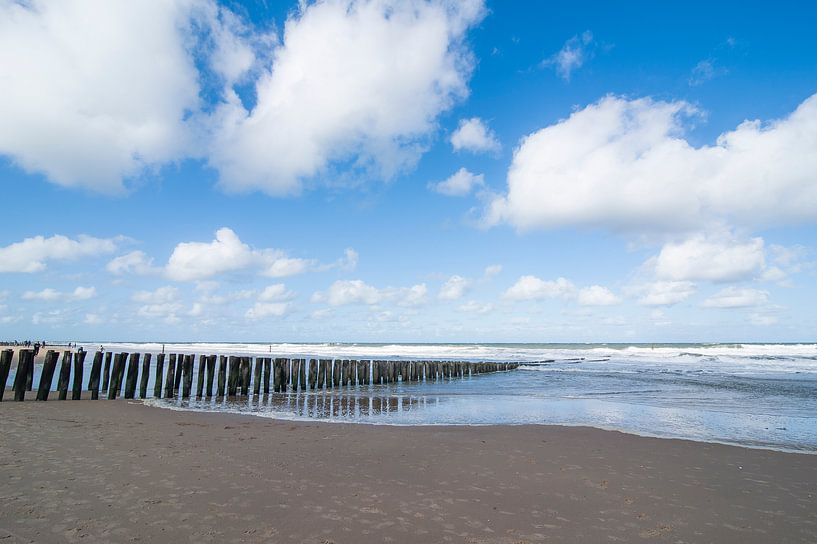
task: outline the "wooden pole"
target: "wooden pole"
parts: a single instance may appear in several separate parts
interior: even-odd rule
[[[36,398],[39,401],[47,401],[51,387],[58,357],[58,353],[53,350],[48,350],[45,357]]]
[[[84,363],[87,353],[83,350],[76,352],[74,359],[74,370],[72,386],[72,400],[81,400],[82,382],[84,371]]]
[[[111,376],[109,381],[108,400],[115,400],[119,393],[121,386],[121,382],[124,364],[128,354],[126,353],[119,353],[114,355],[113,359],[113,363],[111,371]]]
[[[184,369],[184,354],[179,354],[177,358],[177,365],[176,372],[173,389],[174,391],[174,395],[178,395],[180,390],[181,385],[181,381],[184,375],[183,371]]]
[[[91,394],[91,400],[98,400],[99,394],[100,379],[104,354],[100,351],[96,351],[89,378],[88,389]]]
[[[272,358],[264,358],[264,362],[263,377],[264,382],[263,391],[265,395],[269,395],[270,393],[271,378],[272,364]]]
[[[33,391],[33,382],[34,368],[36,355],[34,351],[35,350],[31,350],[31,355],[26,367],[26,391]]]
[[[314,359],[309,359],[308,365],[309,363],[308,377],[309,387],[311,390],[315,390],[317,385],[317,361]]]
[[[224,397],[226,388],[227,376],[227,371],[228,357],[224,355],[219,355],[219,365],[218,374],[217,389],[216,393],[217,397]]]
[[[273,392],[281,392],[282,372],[282,358],[274,358],[272,366],[272,370]]]
[[[73,356],[73,352],[65,350],[63,354],[60,371],[58,379],[58,400],[67,400],[67,393],[71,370],[71,364]]]
[[[192,380],[194,355],[184,355],[183,364],[183,374],[182,397],[184,399],[189,399],[192,387]]]
[[[142,364],[142,368],[140,380],[140,398],[143,399],[147,398],[147,391],[149,379],[150,371],[150,366],[152,357],[152,353],[146,353]]]
[[[111,366],[112,356],[112,352],[105,353],[104,371],[102,379],[102,389],[103,393],[108,391],[109,385]]]
[[[137,383],[139,367],[140,355],[139,353],[134,353],[129,355],[129,358],[125,383],[124,398],[127,399],[131,399],[135,398],[135,394]]]
[[[154,398],[158,399],[162,398],[162,389],[164,373],[164,365],[165,353],[157,353],[156,368],[153,394]]]
[[[165,387],[164,398],[174,398],[174,386],[175,380],[176,368],[177,354],[170,354],[168,365],[168,371],[165,383]]]
[[[300,373],[300,359],[292,359],[291,364],[292,362],[291,383],[291,389],[296,392],[298,388],[298,380]]]
[[[241,394],[245,396],[249,395],[250,384],[251,376],[251,357],[242,357],[241,376]]]
[[[317,378],[317,389],[324,389],[326,381],[326,377],[327,359],[318,359]]]
[[[261,392],[262,371],[264,358],[256,357],[255,362],[253,374],[253,392],[254,396],[259,396]]]
[[[229,397],[235,397],[238,389],[239,369],[239,358],[235,356],[229,356],[229,377],[227,387],[227,392]]]
[[[207,398],[212,397],[213,393],[213,387],[215,375],[216,365],[216,355],[211,355],[207,357],[207,378],[206,389],[205,393]]]
[[[10,370],[13,357],[13,349],[7,349],[0,352],[0,402],[2,402],[5,391],[7,381]]]
[[[33,350],[24,349],[18,351],[18,360],[13,387],[15,395],[14,394],[15,401],[24,401],[26,388],[26,382],[28,373],[29,357],[31,355],[33,360]]]
[[[199,363],[197,377],[197,384],[196,395],[198,399],[201,399],[204,395],[205,372],[208,356],[204,355],[199,355]]]

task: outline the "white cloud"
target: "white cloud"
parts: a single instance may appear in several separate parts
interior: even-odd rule
[[[565,81],[569,81],[573,71],[579,68],[588,60],[593,56],[593,34],[588,30],[579,35],[574,36],[565,42],[562,48],[550,57],[542,61],[542,66],[554,66],[557,72]]]
[[[290,300],[296,296],[294,292],[287,290],[285,285],[281,283],[267,286],[259,295],[258,300],[264,302],[285,301]]]
[[[98,325],[103,323],[104,321],[100,315],[92,313],[87,313],[84,318],[83,323],[90,325]]]
[[[69,293],[64,293],[51,288],[46,288],[40,291],[27,291],[23,293],[22,298],[26,300],[57,301],[55,300],[87,300],[96,296],[96,291],[95,287],[85,287],[79,286]]]
[[[475,153],[498,151],[501,147],[500,143],[491,129],[478,117],[467,119],[460,120],[458,127],[451,137],[450,141],[454,150],[459,151],[463,150]]]
[[[220,9],[210,0],[173,0],[157,2],[89,2],[85,0],[61,0],[57,2],[0,2],[0,51],[12,52],[0,58],[0,78],[4,88],[0,109],[0,152],[8,155],[25,170],[45,173],[51,181],[68,186],[82,186],[105,192],[121,191],[123,178],[132,177],[167,162],[190,155],[193,146],[189,114],[200,109],[199,75],[193,58],[197,37],[206,26],[214,43],[214,60],[226,57],[229,29],[223,27]]]
[[[725,282],[751,278],[759,275],[765,266],[764,243],[760,237],[743,242],[730,238],[695,235],[681,242],[665,244],[654,261],[655,273],[659,279],[679,281],[690,280],[694,281],[701,280],[717,282]]]
[[[595,285],[580,289],[578,293],[578,301],[580,305],[587,306],[608,306],[618,304],[621,300],[620,298],[607,288],[599,285]]]
[[[768,301],[768,292],[750,288],[738,288],[733,286],[723,289],[705,300],[702,304],[703,307],[712,308],[739,308],[756,306],[764,304]]]
[[[30,273],[42,271],[46,268],[49,261],[75,260],[84,257],[92,257],[115,251],[119,238],[103,239],[82,235],[74,239],[61,235],[55,235],[50,237],[36,236],[0,248],[0,272],[17,272]]]
[[[463,167],[449,177],[445,180],[440,182],[429,184],[429,188],[441,194],[448,196],[464,196],[470,193],[476,187],[484,187],[484,176],[481,174],[474,174]]]
[[[208,159],[221,173],[221,186],[233,191],[260,190],[275,195],[299,192],[302,179],[311,178],[327,170],[336,161],[351,161],[355,169],[374,170],[378,177],[387,178],[416,160],[429,134],[436,130],[436,117],[468,93],[467,82],[474,64],[464,38],[466,30],[481,19],[485,11],[482,0],[403,2],[384,0],[334,0],[302,4],[285,22],[282,43],[276,49],[255,84],[257,106],[248,112],[234,93],[228,93],[225,104],[218,110]]]
[[[289,303],[285,302],[258,302],[246,312],[245,317],[250,320],[256,320],[271,317],[280,317],[286,314],[289,309]]]
[[[466,313],[481,314],[479,315],[490,313],[494,308],[493,304],[487,303],[482,303],[472,300],[471,300],[459,306],[459,310]]]
[[[417,306],[425,303],[427,300],[428,289],[425,283],[412,286],[411,287],[398,290],[396,295],[398,299],[397,304],[403,306]]]
[[[753,313],[748,316],[750,324],[757,326],[770,326],[778,323],[779,319],[777,316],[768,314],[760,313]]]
[[[149,257],[143,252],[136,250],[112,259],[106,266],[106,270],[115,275],[133,274],[140,275],[149,275],[158,271],[153,265],[153,259]]]
[[[485,221],[489,224],[506,221],[521,229],[540,227],[587,226],[652,232],[658,230],[698,230],[712,224],[725,222],[751,227],[790,223],[817,218],[817,152],[817,94],[804,101],[791,115],[775,122],[745,121],[734,130],[722,134],[714,145],[695,147],[682,137],[686,126],[684,118],[695,111],[685,102],[663,102],[646,98],[633,100],[610,96],[524,138],[515,153],[508,175],[508,194],[492,201]]]
[[[495,265],[490,265],[486,267],[483,274],[486,279],[489,279],[494,277],[501,273],[503,269],[502,265],[494,264]]]
[[[504,298],[511,300],[539,300],[549,298],[566,298],[572,296],[575,292],[575,286],[568,280],[562,277],[552,281],[547,281],[531,275],[524,275],[519,278],[516,283],[507,290],[504,294]]]
[[[443,300],[456,300],[460,298],[470,289],[471,281],[458,275],[453,275],[445,281],[440,290],[438,297]]]
[[[327,302],[333,306],[338,306],[352,304],[376,304],[383,299],[383,294],[376,288],[367,284],[361,280],[338,280],[333,283],[326,293],[317,292],[312,295],[312,302]]]
[[[694,283],[686,281],[657,281],[635,287],[632,291],[639,296],[638,303],[642,305],[653,306],[667,306],[679,303],[687,299],[696,292],[696,287]]]
[[[224,273],[254,268],[262,275],[270,277],[283,277],[301,273],[313,266],[314,261],[288,257],[283,251],[275,249],[254,249],[241,241],[234,231],[225,227],[216,232],[215,239],[210,242],[184,242],[177,245],[171,255],[165,270],[168,277],[178,281],[202,280]]]
[[[164,286],[152,291],[138,291],[132,295],[132,299],[137,302],[153,304],[160,304],[174,302],[178,300],[178,289],[171,286]]]

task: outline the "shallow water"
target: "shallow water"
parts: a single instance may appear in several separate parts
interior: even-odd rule
[[[672,437],[796,451],[817,452],[817,344],[646,345],[524,344],[272,344],[166,344],[166,352],[208,354],[236,354],[279,357],[381,359],[527,361],[519,370],[434,382],[352,387],[226,400],[153,400],[149,403],[170,408],[250,413],[266,417],[399,425],[563,424],[591,426],[653,436]],[[107,351],[160,352],[162,344],[105,344]],[[88,344],[89,352],[99,346]]]

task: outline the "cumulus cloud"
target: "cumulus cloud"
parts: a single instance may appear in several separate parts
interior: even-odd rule
[[[472,300],[460,305],[458,309],[462,312],[467,313],[483,315],[491,312],[494,308],[493,304],[487,303],[483,303]]]
[[[484,121],[477,117],[467,119],[460,120],[458,127],[451,136],[450,141],[452,146],[455,151],[465,150],[473,153],[494,152],[499,150],[501,146],[495,134],[487,125]]]
[[[482,0],[418,0],[407,2],[388,0],[331,0],[299,3],[286,20],[281,38],[253,26],[216,0],[116,1],[89,4],[88,0],[64,0],[57,2],[18,2],[0,1],[0,51],[16,51],[0,59],[0,81],[5,82],[0,112],[0,152],[29,172],[44,173],[51,182],[111,193],[121,192],[127,183],[170,163],[189,158],[204,158],[219,171],[222,186],[231,190],[262,190],[274,195],[296,192],[304,181],[340,162],[354,172],[371,169],[384,178],[416,162],[436,128],[438,115],[468,94],[467,83],[475,63],[464,38],[468,28],[479,22],[486,11]],[[239,98],[238,85],[254,88],[254,100],[246,104]]]
[[[632,292],[638,296],[638,303],[642,305],[651,306],[670,306],[681,302],[687,299],[695,293],[697,289],[694,283],[686,281],[657,281],[638,286],[632,289]]]
[[[617,304],[622,301],[620,298],[607,288],[599,285],[593,285],[579,290],[578,295],[578,304],[585,306],[608,306]]]
[[[316,176],[338,161],[351,161],[356,169],[375,170],[378,176],[387,178],[416,160],[428,136],[436,129],[436,117],[468,93],[467,82],[474,64],[464,40],[466,30],[482,18],[485,11],[482,0],[453,1],[449,0],[398,2],[387,0],[333,0],[302,4],[285,22],[282,40],[254,85],[258,104],[249,112],[234,93],[228,93],[213,122],[215,128],[208,161],[221,172],[221,185],[234,192],[259,189],[276,196],[300,191],[302,180]]]
[[[44,173],[52,182],[67,186],[82,186],[104,192],[119,192],[124,178],[133,177],[168,162],[194,154],[193,113],[200,111],[200,78],[195,57],[200,54],[218,63],[212,66],[213,73],[233,77],[248,64],[237,53],[240,40],[232,34],[222,9],[211,0],[182,0],[131,2],[115,1],[90,3],[86,0],[62,0],[58,2],[0,2],[0,51],[15,51],[0,60],[0,76],[4,90],[0,108],[0,153],[6,154],[27,171]],[[229,57],[231,75],[220,71]]]
[[[511,300],[521,301],[528,300],[539,300],[549,298],[566,298],[572,296],[575,292],[575,287],[572,282],[562,277],[552,281],[544,280],[532,275],[524,275],[519,278],[516,283],[507,290],[504,294],[504,298]]]
[[[178,300],[178,289],[171,286],[163,286],[151,291],[144,290],[138,291],[132,295],[132,299],[137,302],[157,304],[172,302]]]
[[[245,317],[250,320],[256,320],[271,317],[280,317],[286,314],[289,309],[289,303],[285,302],[257,302],[253,307],[247,310]]]
[[[60,300],[78,301],[81,300],[87,300],[96,296],[96,291],[95,287],[86,287],[78,286],[71,292],[61,292],[51,288],[46,288],[40,291],[27,291],[23,293],[22,298],[26,300],[55,301]]]
[[[508,192],[490,203],[486,223],[508,222],[520,229],[585,226],[645,232],[695,230],[720,222],[750,227],[790,223],[817,218],[817,152],[817,94],[804,101],[787,117],[772,122],[744,121],[734,130],[721,134],[714,145],[693,146],[684,137],[688,116],[696,113],[686,102],[666,102],[644,98],[631,100],[611,95],[576,112],[568,118],[529,135],[520,142],[508,173]]]
[[[74,239],[61,235],[55,235],[50,237],[36,236],[0,248],[0,272],[15,272],[30,273],[42,271],[46,268],[49,261],[75,260],[84,257],[94,257],[115,251],[119,238],[104,239],[81,235]]]
[[[166,275],[171,279],[179,281],[189,281],[206,279],[224,273],[244,270],[252,268],[262,275],[270,277],[283,277],[302,273],[315,263],[310,260],[288,257],[283,251],[275,249],[254,249],[242,242],[235,232],[225,227],[216,231],[214,240],[210,242],[184,242],[177,245],[171,255],[165,269]]]
[[[419,284],[406,288],[399,289],[396,294],[398,300],[397,304],[401,306],[417,306],[423,304],[427,301],[428,289],[425,283]]]
[[[153,266],[153,259],[149,257],[142,251],[136,250],[112,259],[106,266],[106,270],[115,275],[133,274],[140,275],[145,275],[158,272],[159,270]]]
[[[438,296],[441,300],[456,300],[462,297],[471,287],[471,281],[468,279],[458,275],[453,275],[444,282],[440,289]]]
[[[573,72],[579,68],[588,60],[593,57],[593,48],[594,42],[592,33],[588,30],[579,35],[574,36],[565,42],[562,48],[541,63],[543,67],[554,67],[559,76],[563,78],[565,81],[569,81]]]
[[[732,286],[723,289],[705,300],[702,304],[703,307],[712,308],[738,308],[751,307],[765,304],[768,300],[768,292],[750,288],[740,288]]]
[[[697,235],[680,242],[665,244],[654,260],[655,275],[660,279],[679,281],[689,280],[693,281],[702,280],[717,282],[726,282],[751,278],[759,275],[765,266],[764,242],[760,237],[742,242],[729,237]]]
[[[490,265],[486,267],[483,274],[484,278],[489,279],[494,277],[501,273],[503,269],[503,266],[499,264],[493,264],[495,265]]]
[[[383,299],[382,293],[376,288],[367,284],[361,280],[338,280],[333,283],[326,293],[318,292],[314,293],[312,297],[312,302],[327,302],[333,306],[338,306],[352,304],[376,304]]]
[[[179,299],[177,288],[170,286],[164,286],[151,291],[138,291],[132,295],[132,299],[136,302],[142,303],[137,312],[139,316],[151,319],[160,319],[169,324],[174,324],[180,322],[178,315],[182,310],[182,305]]]
[[[429,188],[441,194],[448,196],[463,196],[468,195],[475,187],[484,187],[484,176],[481,174],[474,174],[463,167],[444,181],[430,184]]]

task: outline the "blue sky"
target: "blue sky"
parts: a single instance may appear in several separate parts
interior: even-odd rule
[[[71,1],[22,3],[0,0],[0,178],[5,193],[0,248],[0,337],[103,340],[376,341],[809,341],[814,339],[817,154],[817,7],[808,3],[691,3],[657,7],[650,2],[540,4],[470,0],[272,2],[189,0],[151,3]]]

